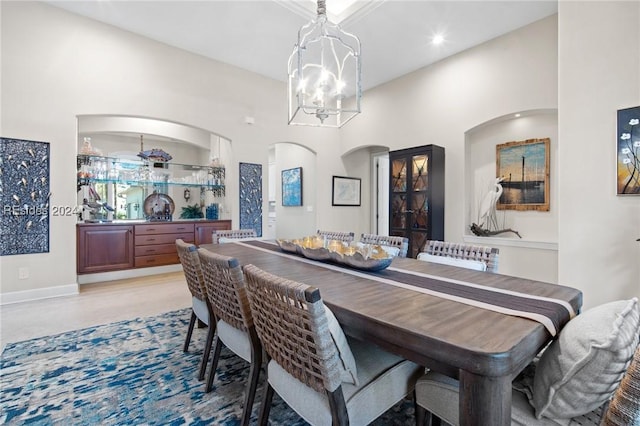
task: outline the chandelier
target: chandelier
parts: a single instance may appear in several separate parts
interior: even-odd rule
[[[356,36],[342,30],[340,26],[329,21],[326,14],[325,0],[317,0],[317,18],[300,28],[298,32],[298,40],[289,59],[288,72],[288,124],[293,125],[301,125],[321,127],[341,127],[359,113],[362,94],[361,85],[360,42]]]

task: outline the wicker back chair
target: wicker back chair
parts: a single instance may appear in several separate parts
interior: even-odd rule
[[[366,234],[361,234],[360,242],[367,244],[374,244],[386,246],[397,247],[399,250],[398,257],[405,258],[407,254],[409,241],[407,237],[393,236],[387,236],[372,234]]]
[[[354,232],[324,231],[318,229],[317,235],[324,237],[328,240],[337,240],[342,241],[347,243],[351,243],[354,239]]]
[[[262,361],[262,350],[260,342],[256,333],[247,296],[243,273],[237,259],[217,254],[201,248],[197,253],[201,262],[205,286],[207,290],[207,296],[217,321],[218,338],[215,343],[214,352],[205,391],[211,391],[221,350],[223,345],[251,364],[250,378],[248,379],[241,425],[249,424]]]
[[[569,419],[551,419],[544,417],[539,419],[535,416],[535,412],[524,393],[516,390],[512,391],[512,413],[513,424],[537,426],[544,426],[561,424],[589,426],[628,426],[640,424],[640,346],[638,346],[628,367],[610,402],[580,416]],[[458,381],[434,372],[429,372],[419,380],[416,389],[416,425],[420,426],[432,424],[440,424],[441,420],[445,420],[448,424],[457,425]]]
[[[603,417],[602,426],[615,426],[636,425],[640,424],[640,346],[638,346],[635,351],[633,358],[620,384],[616,390],[613,397]]]
[[[237,239],[252,238],[257,237],[257,232],[253,229],[239,229],[235,230],[219,230],[213,231],[212,236],[212,241],[214,244],[218,244],[220,238],[233,239]]]
[[[201,366],[199,372],[199,380],[203,380],[205,375],[209,355],[215,333],[215,323],[212,308],[208,301],[196,245],[185,243],[181,238],[175,241],[176,248],[184,273],[188,288],[192,296],[192,310],[188,330],[183,349],[187,353],[196,320],[200,321],[208,326],[207,338]]]
[[[267,384],[259,417],[258,424],[267,424],[273,392],[277,392],[287,404],[309,423],[341,425],[369,423],[412,391],[414,382],[424,369],[410,362],[385,352],[374,345],[344,338],[342,331],[334,316],[324,305],[318,289],[304,284],[272,275],[252,265],[246,265],[244,269],[251,307],[257,331],[269,360],[267,367]],[[345,359],[350,359],[357,368],[357,378],[351,377],[349,385],[344,376]],[[357,363],[364,358],[368,359],[366,363]]]
[[[458,259],[482,261],[486,264],[486,271],[495,273],[498,271],[499,249],[485,246],[478,246],[455,243],[432,240],[427,240],[421,252],[432,255],[450,257]]]

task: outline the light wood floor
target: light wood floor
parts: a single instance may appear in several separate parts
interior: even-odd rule
[[[3,351],[6,344],[111,322],[154,315],[191,306],[191,296],[186,285],[183,271],[101,283],[81,285],[79,295],[45,299],[36,301],[10,304],[0,306],[0,347]]]

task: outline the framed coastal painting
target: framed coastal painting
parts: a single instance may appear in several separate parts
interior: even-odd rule
[[[640,195],[640,106],[624,109],[617,111],[617,195]]]
[[[302,166],[290,169],[282,170],[281,174],[282,186],[282,206],[302,206]]]
[[[496,204],[497,210],[526,210],[549,211],[550,187],[550,138],[530,139],[522,141],[515,141],[496,145],[496,176],[502,179],[500,183],[499,197]]]
[[[333,176],[332,189],[332,206],[361,206],[361,178],[355,178],[339,176]]]

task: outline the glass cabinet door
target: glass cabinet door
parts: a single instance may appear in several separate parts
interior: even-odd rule
[[[390,152],[390,235],[409,237],[409,247],[408,256],[415,258],[428,239],[444,239],[444,148],[433,145]],[[433,205],[437,211],[432,211]]]

